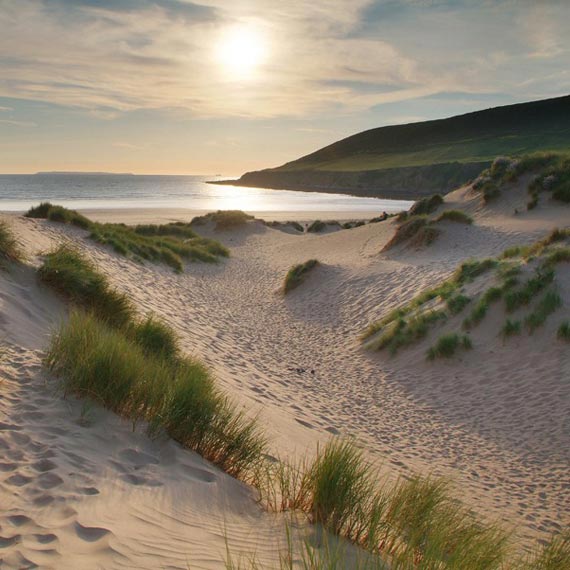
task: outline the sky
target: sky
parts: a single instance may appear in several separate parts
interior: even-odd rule
[[[209,174],[238,175],[246,171],[280,165],[354,133],[376,127],[450,116],[489,107],[570,94],[570,0],[195,0],[0,0],[0,173],[28,173],[57,170],[177,174]]]

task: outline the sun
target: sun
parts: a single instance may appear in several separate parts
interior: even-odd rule
[[[223,32],[217,47],[217,59],[223,68],[224,72],[228,74],[230,78],[237,79],[245,79],[253,77],[261,64],[265,61],[267,53],[267,47],[265,39],[259,30],[252,26],[246,25],[240,25],[228,29]]]

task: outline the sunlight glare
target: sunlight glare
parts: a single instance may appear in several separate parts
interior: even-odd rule
[[[252,77],[259,66],[265,60],[266,54],[266,43],[262,35],[259,30],[252,26],[241,25],[229,29],[224,32],[217,49],[217,57],[224,69],[232,78],[243,79]]]

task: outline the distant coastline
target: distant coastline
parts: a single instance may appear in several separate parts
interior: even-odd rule
[[[74,176],[136,176],[135,174],[131,173],[100,172],[96,171],[95,172],[75,171],[40,171],[33,174],[33,176],[65,176],[69,175]]]

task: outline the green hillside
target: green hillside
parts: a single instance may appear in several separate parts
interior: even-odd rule
[[[372,129],[349,137],[276,169],[289,171],[312,169],[338,171],[370,170],[458,162],[480,162],[493,160],[496,156],[504,154],[512,155],[525,154],[539,150],[559,150],[570,149],[570,96],[494,108],[444,119]]]
[[[341,192],[355,195],[413,199],[437,191],[449,191],[471,179],[497,156],[504,155],[513,156],[548,150],[570,150],[570,95],[551,99],[493,108],[444,119],[376,128],[356,134],[279,167],[244,174],[239,180],[231,182],[238,185],[329,192]]]

